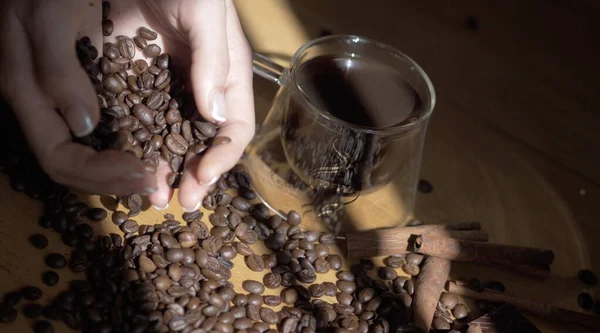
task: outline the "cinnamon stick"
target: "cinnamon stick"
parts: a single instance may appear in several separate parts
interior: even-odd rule
[[[412,250],[410,239],[412,235],[417,234],[437,235],[460,239],[475,241],[488,241],[488,236],[487,232],[480,230],[481,226],[479,222],[469,222],[467,223],[447,224],[425,225],[421,226],[377,229],[362,232],[350,233],[346,234],[346,248],[348,257],[371,257],[406,253]]]
[[[509,304],[521,311],[535,316],[547,320],[579,325],[583,327],[600,330],[600,316],[569,310],[515,297],[492,291],[477,292],[467,287],[458,285],[454,282],[450,281],[446,284],[447,291],[453,293],[466,297],[478,300]]]
[[[413,251],[450,260],[481,263],[488,263],[508,266],[516,264],[520,264],[544,266],[550,265],[554,259],[554,254],[552,250],[506,245],[494,243],[488,243],[459,240],[446,236],[442,236],[424,234],[416,236]]]
[[[451,265],[449,260],[433,257],[427,257],[424,262],[418,276],[414,296],[413,307],[414,311],[413,314],[415,326],[421,329],[425,332],[429,332],[432,324],[438,301],[443,290],[449,275]]]

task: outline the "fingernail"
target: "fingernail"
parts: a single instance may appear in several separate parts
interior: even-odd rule
[[[216,91],[211,94],[210,105],[210,113],[214,120],[218,122],[225,122],[226,120],[225,98],[223,93],[219,91]]]
[[[144,178],[144,173],[137,172],[133,172],[133,173],[128,174],[122,177],[122,179],[127,180],[133,180],[140,179]]]
[[[209,181],[210,182],[205,182],[201,181],[200,184],[203,185],[212,185],[216,183],[218,181],[219,177],[220,176],[216,176]]]
[[[190,213],[195,211],[199,209],[201,203],[199,201],[194,208],[190,210],[185,208],[183,208],[184,212]]]
[[[160,206],[153,205],[154,209],[159,210],[159,211],[166,210],[169,206],[168,202],[164,207],[158,207]]]
[[[82,109],[69,113],[69,124],[73,133],[77,137],[83,137],[88,135],[93,132],[94,128],[91,117],[87,111]]]
[[[144,195],[145,196],[156,192],[159,190],[157,189],[158,188],[148,187],[144,189],[145,190],[141,192],[140,195]]]

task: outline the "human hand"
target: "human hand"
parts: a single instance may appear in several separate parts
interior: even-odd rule
[[[100,117],[95,91],[87,75],[80,65],[75,53],[75,42],[80,32],[91,37],[95,45],[101,48],[102,34],[99,22],[101,17],[101,4],[98,0],[93,7],[88,1],[72,0],[53,1],[35,0],[5,0],[0,3],[0,92],[13,110],[41,166],[50,177],[57,182],[93,193],[122,195],[134,192],[146,195],[157,191],[156,178],[148,176],[141,161],[129,154],[115,151],[95,152],[92,148],[73,142],[71,133],[82,138],[92,132]]]
[[[232,139],[230,143],[210,147],[202,157],[197,156],[187,161],[180,182],[178,199],[184,210],[193,210],[197,209],[211,184],[215,182],[222,173],[232,168],[237,162],[254,133],[254,107],[252,85],[252,59],[250,49],[244,35],[232,0],[123,0],[112,2],[110,18],[114,23],[114,30],[110,38],[104,40],[114,42],[117,35],[135,36],[139,27],[147,27],[158,33],[158,38],[151,42],[158,44],[164,52],[169,54],[175,66],[188,68],[194,99],[201,115],[206,119],[221,124],[217,136],[226,136]],[[158,191],[148,197],[158,210],[166,208],[173,194],[173,190],[167,185],[167,176],[171,171],[166,162],[162,161],[157,169],[156,178]],[[142,52],[136,52],[135,60],[143,58]]]

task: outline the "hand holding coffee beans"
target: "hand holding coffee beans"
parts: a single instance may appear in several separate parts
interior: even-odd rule
[[[44,171],[56,182],[95,193],[150,195],[150,201],[157,207],[166,207],[172,196],[172,185],[179,185],[181,206],[193,211],[208,191],[209,184],[235,165],[254,132],[251,55],[231,1],[122,1],[101,5],[100,1],[42,1],[32,5],[32,0],[8,0],[1,15],[6,28],[0,34],[3,42],[19,46],[0,51],[0,72],[15,79],[0,81],[0,91],[14,111]],[[174,101],[167,105],[181,111],[182,122],[177,122],[177,115],[159,110],[165,103],[166,94],[173,94],[170,82],[178,65],[190,69],[192,100],[186,102],[191,112],[184,114],[183,107]],[[99,109],[109,108],[118,113],[114,105],[98,105],[104,90],[122,102],[146,106],[135,111],[129,106],[115,128],[96,127],[107,115]],[[101,149],[85,139],[91,134],[104,134],[127,127],[132,130],[122,136],[122,143],[127,143],[130,135],[134,144],[122,151],[130,154]],[[206,135],[192,117],[197,111],[208,122],[219,124],[219,130],[211,147],[200,144],[188,145],[196,133]],[[142,162],[141,158],[161,149],[163,145],[170,160],[153,168]],[[90,35],[78,47],[79,61],[84,50],[86,56],[81,67],[72,50],[75,39],[83,35]],[[157,128],[159,124],[169,127],[170,139],[163,138]],[[143,86],[138,92],[130,91],[130,83]],[[96,150],[74,142],[73,135]],[[93,26],[99,16],[103,15],[103,25]],[[176,155],[185,149],[195,156]],[[140,143],[152,142],[144,152]],[[101,34],[109,45],[99,45]],[[174,63],[174,68],[166,71],[169,62]],[[205,150],[206,157],[198,156]]]

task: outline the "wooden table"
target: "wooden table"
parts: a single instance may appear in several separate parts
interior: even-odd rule
[[[600,293],[579,283],[574,276],[580,268],[590,268],[600,273],[600,246],[597,204],[600,200],[600,177],[597,172],[600,156],[600,137],[595,129],[599,119],[596,82],[598,43],[592,43],[592,31],[598,31],[598,6],[591,2],[546,4],[540,0],[517,5],[511,1],[494,4],[465,1],[442,2],[426,5],[418,1],[397,2],[380,0],[371,3],[355,0],[318,1],[255,0],[238,2],[240,15],[253,47],[260,52],[288,57],[302,44],[325,29],[338,33],[352,33],[377,39],[397,47],[420,63],[432,78],[438,95],[438,102],[428,131],[421,176],[433,183],[434,189],[431,194],[419,194],[416,215],[428,223],[479,219],[496,242],[553,249],[556,254],[552,277],[545,281],[527,279],[497,270],[453,264],[452,278],[473,277],[503,281],[511,293],[577,310],[577,293],[586,290],[600,297]],[[67,254],[68,250],[53,231],[43,230],[52,245],[44,251],[33,249],[27,242],[28,235],[41,230],[37,225],[41,205],[11,191],[3,174],[0,178],[0,293],[28,284],[40,285],[40,275],[44,271],[43,254],[53,251]],[[275,87],[261,79],[255,79],[257,115],[262,120],[275,92]],[[249,271],[238,256],[234,261],[237,270],[232,280],[239,288],[241,277],[261,280],[262,274]],[[532,318],[543,332],[590,332]],[[72,273],[62,269],[59,286],[44,289],[43,303],[66,287]],[[30,332],[29,323],[20,314],[16,325],[0,327],[0,332]],[[477,15],[481,21],[480,31],[466,31],[462,24],[465,14]],[[147,210],[137,217],[138,222],[152,224],[162,220],[162,212]],[[117,227],[106,221],[94,225],[98,232],[115,232]],[[181,217],[182,210],[173,203],[167,211]],[[92,205],[101,205],[98,196],[85,198]],[[333,273],[319,279],[334,280]],[[59,332],[69,332],[61,323]]]

